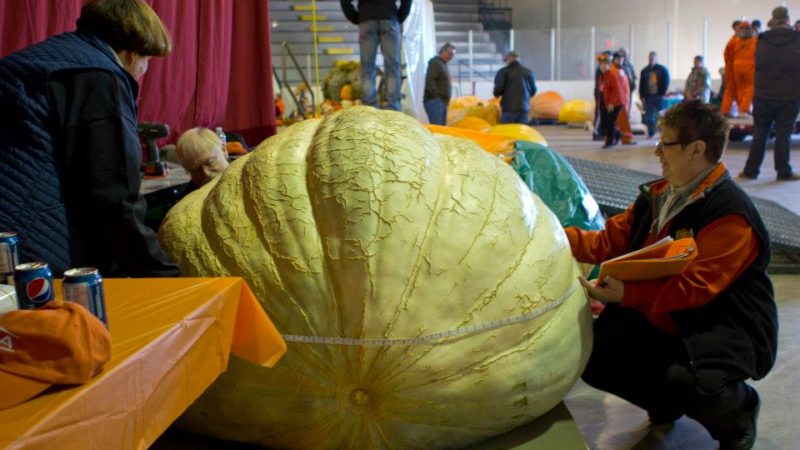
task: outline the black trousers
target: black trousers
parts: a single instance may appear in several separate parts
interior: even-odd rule
[[[615,106],[610,112],[605,107],[601,110],[602,118],[601,120],[605,127],[605,134],[606,136],[605,145],[613,145],[615,141],[617,132],[616,123],[617,119],[622,108],[621,104],[620,106]]]
[[[585,382],[596,388],[618,396],[650,412],[679,416],[684,414],[703,424],[715,439],[723,439],[732,432],[731,427],[752,395],[748,386],[744,383],[745,375],[720,367],[696,367],[689,357],[683,339],[669,334],[651,325],[639,311],[609,303],[594,324],[594,345],[590,359],[582,377]]]

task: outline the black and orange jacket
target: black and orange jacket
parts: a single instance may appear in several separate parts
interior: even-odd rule
[[[769,261],[770,247],[766,228],[748,196],[732,181],[724,165],[720,162],[700,184],[680,212],[657,232],[654,222],[658,198],[667,192],[667,180],[659,180],[642,185],[639,197],[626,211],[609,219],[603,231],[587,231],[572,227],[565,229],[575,257],[582,262],[598,263],[650,244],[668,235],[674,238],[694,236],[698,247],[698,256],[681,275],[652,280],[625,283],[625,291],[621,306],[639,311],[655,326],[663,330],[683,337],[693,363],[699,365],[732,367],[753,378],[762,378],[773,365],[777,346],[777,313],[772,286],[766,272]]]

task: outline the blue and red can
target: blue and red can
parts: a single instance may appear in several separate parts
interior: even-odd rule
[[[31,262],[16,265],[14,277],[19,307],[19,309],[36,309],[43,306],[54,299],[53,280],[52,273],[47,263],[41,262]]]
[[[13,285],[14,270],[19,261],[19,238],[15,232],[0,232],[0,284]]]
[[[85,268],[75,268],[65,271],[62,287],[63,296],[64,300],[78,303],[83,306],[108,327],[105,305],[103,284],[101,276],[96,268],[87,267]]]

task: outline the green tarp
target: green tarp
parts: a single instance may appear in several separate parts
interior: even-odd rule
[[[517,141],[512,166],[533,193],[538,195],[542,200],[555,214],[563,227],[574,226],[589,230],[599,230],[604,228],[604,219],[598,205],[584,183],[566,159],[553,150],[541,144],[521,140]]]

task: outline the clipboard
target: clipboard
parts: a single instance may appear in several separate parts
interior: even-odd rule
[[[698,249],[695,241],[692,237],[675,240],[668,236],[651,245],[606,261],[601,264],[598,279],[601,284],[608,276],[622,281],[637,281],[654,279],[678,274],[683,272],[698,255]]]

